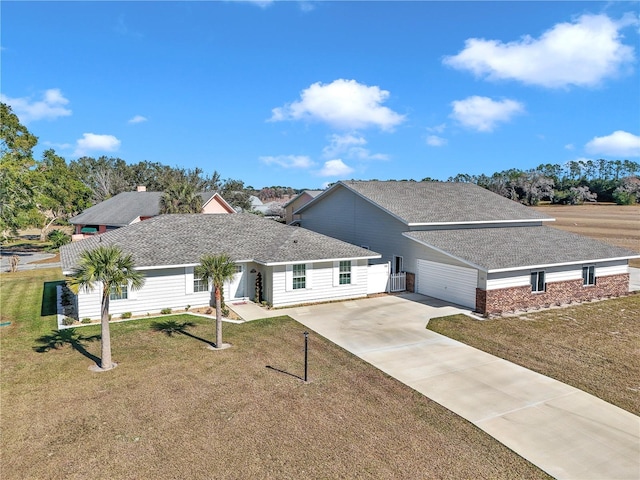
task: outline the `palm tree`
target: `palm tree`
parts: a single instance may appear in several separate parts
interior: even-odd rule
[[[118,246],[109,245],[82,252],[78,265],[72,272],[71,277],[68,282],[72,287],[93,289],[95,284],[99,282],[102,284],[101,315],[101,361],[98,367],[100,371],[110,370],[116,366],[111,359],[111,351],[109,325],[109,307],[110,295],[114,293],[119,295],[123,294],[123,286],[136,290],[142,287],[145,281],[143,274],[135,270],[135,265],[131,254],[124,254]]]
[[[202,256],[200,260],[201,264],[195,268],[194,274],[204,281],[213,283],[216,312],[216,340],[215,344],[217,348],[222,348],[222,298],[221,291],[225,282],[232,279],[235,273],[235,264],[227,254],[221,254],[216,256],[208,255]]]
[[[160,213],[167,214],[201,213],[202,209],[202,196],[196,192],[193,186],[187,183],[176,183],[167,188],[161,198],[160,203]]]

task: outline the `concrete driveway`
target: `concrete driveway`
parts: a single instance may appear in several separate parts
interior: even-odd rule
[[[554,477],[561,479],[640,479],[640,418],[582,391],[427,330],[425,326],[430,318],[457,313],[464,311],[417,294],[406,294],[274,311],[275,315],[288,314],[299,322],[468,420]]]

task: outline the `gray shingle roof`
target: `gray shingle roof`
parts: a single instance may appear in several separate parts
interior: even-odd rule
[[[160,202],[163,192],[139,191],[133,192],[123,192],[93,206],[69,220],[71,224],[90,225],[99,225],[122,226],[128,225],[139,217],[151,217],[159,215],[160,211]],[[216,192],[211,191],[200,193],[204,205],[214,196]]]
[[[296,195],[283,205],[283,207],[285,207],[292,203],[300,197],[304,195],[305,194],[309,195],[312,199],[316,197],[324,191],[325,190],[305,190]]]
[[[160,199],[162,196],[162,192],[139,192],[123,192],[93,206],[87,209],[80,214],[70,219],[70,223],[84,225],[104,225],[121,226],[128,225],[137,218],[141,216],[148,217],[158,215],[160,208]]]
[[[202,255],[226,253],[236,261],[253,260],[262,264],[337,259],[380,258],[380,254],[298,227],[287,226],[249,213],[236,213],[225,215],[162,215],[61,247],[61,259],[63,271],[67,272],[73,268],[82,251],[104,245],[114,244],[120,246],[124,252],[132,254],[138,268],[145,267],[198,264]]]
[[[549,221],[553,219],[525,206],[470,183],[445,182],[379,181],[344,181],[338,183],[361,195],[407,224],[432,224],[525,221]],[[303,210],[329,193],[325,193],[299,209]]]
[[[577,263],[618,258],[640,257],[637,253],[623,248],[610,245],[579,235],[546,226],[523,227],[479,228],[405,232],[403,235],[444,252],[487,271],[506,270],[548,265]]]

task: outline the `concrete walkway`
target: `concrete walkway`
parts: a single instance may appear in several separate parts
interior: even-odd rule
[[[459,309],[417,294],[406,294],[321,305],[269,311],[250,303],[232,306],[233,310],[247,320],[285,314],[289,316],[471,422],[549,474],[560,479],[640,479],[640,418],[584,392],[433,332],[424,328],[431,318],[463,312]],[[313,378],[313,365],[309,375]]]

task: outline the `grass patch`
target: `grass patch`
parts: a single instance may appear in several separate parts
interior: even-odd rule
[[[463,315],[458,315],[430,320],[427,328],[472,346],[583,390],[635,414],[640,415],[640,324],[640,294],[560,309],[554,309],[483,321],[475,320]]]
[[[205,348],[215,339],[214,321],[182,314],[111,325],[113,356],[120,366],[112,371],[97,374],[87,371],[99,354],[99,325],[57,333],[52,316],[33,321],[42,308],[39,304],[28,313],[6,314],[15,325],[0,329],[2,369],[0,388],[2,435],[0,442],[2,461],[0,475],[3,479],[26,478],[387,478],[548,478],[544,473],[466,421],[319,336],[310,334],[309,375],[311,383],[305,384],[297,378],[303,374],[303,326],[286,316],[242,324],[224,324],[224,340],[234,346],[221,352]],[[38,290],[27,276],[23,281],[39,291],[30,294],[37,304],[42,298],[42,279]]]

